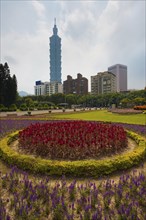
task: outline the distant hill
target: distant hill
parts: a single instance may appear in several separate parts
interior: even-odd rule
[[[17,92],[19,93],[19,96],[24,97],[24,96],[28,96],[30,94],[26,93],[28,92],[22,91]]]

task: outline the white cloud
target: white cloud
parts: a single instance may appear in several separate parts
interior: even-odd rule
[[[4,59],[8,54],[10,58],[11,56],[11,61],[9,58],[9,64],[11,72],[11,74],[16,74],[18,82],[18,89],[27,91],[31,93],[33,93],[34,82],[37,80],[48,81],[49,81],[48,56],[48,38],[46,37],[48,33],[40,32],[40,33],[34,36],[35,35],[26,35],[22,36],[16,33],[12,33],[6,36],[4,40],[2,43],[3,47],[2,47]],[[17,62],[11,62],[12,58],[17,60]],[[7,42],[7,45],[5,45],[5,42]]]
[[[39,1],[35,0],[31,1],[30,2],[35,10],[37,14],[40,18],[43,18],[46,10],[45,9],[44,5]]]
[[[52,30],[54,23],[54,17],[58,18],[57,19],[58,35],[62,38],[62,79],[65,80],[67,75],[71,75],[75,78],[77,73],[79,72],[89,80],[89,89],[90,87],[90,76],[94,75],[98,72],[107,70],[108,66],[118,63],[126,64],[128,67],[129,88],[134,88],[139,89],[144,87],[144,79],[145,67],[144,63],[145,53],[144,49],[145,39],[145,26],[144,18],[145,14],[144,3],[141,1],[103,1],[46,1],[30,1],[33,6],[32,11],[37,11],[36,28],[35,32],[23,32],[23,35],[16,29],[12,32],[8,31],[2,35],[2,60],[5,60],[6,57],[9,62],[11,72],[17,74],[19,90],[24,90],[33,93],[33,89],[35,80],[48,81],[50,77],[49,74],[49,38],[52,34]],[[27,15],[31,17],[31,13]],[[28,30],[32,30],[30,26]]]

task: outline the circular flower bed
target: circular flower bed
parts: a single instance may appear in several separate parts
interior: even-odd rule
[[[134,109],[126,109],[128,108],[123,109],[119,109],[115,108],[117,109],[113,109],[109,110],[113,113],[122,114],[141,114],[143,111],[138,110]]]
[[[38,123],[31,125],[22,131],[19,132],[19,148],[23,150],[28,153],[38,155],[36,156],[46,157],[50,159],[58,159],[77,160],[91,158],[97,158],[102,155],[108,155],[116,153],[122,150],[127,147],[127,138],[126,131],[120,126],[109,124],[98,123],[81,121],[63,121],[59,122],[54,122],[46,123],[42,124]]]

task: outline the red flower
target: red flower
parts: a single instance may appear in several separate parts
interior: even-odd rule
[[[91,158],[95,158],[99,156],[99,154],[103,154],[107,153],[116,152],[122,148],[127,146],[127,138],[126,133],[122,127],[110,124],[106,124],[98,123],[83,121],[63,121],[59,122],[53,122],[41,124],[38,123],[31,125],[19,133],[19,142],[20,147],[27,151],[35,153],[40,156],[44,156],[53,158],[72,159],[85,159],[87,154]]]

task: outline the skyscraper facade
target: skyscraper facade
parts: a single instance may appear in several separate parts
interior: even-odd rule
[[[52,83],[56,82],[61,83],[61,39],[58,35],[58,30],[56,24],[56,18],[55,21],[53,29],[53,34],[50,38],[50,82]]]
[[[108,67],[108,71],[114,73],[116,75],[117,85],[117,92],[127,91],[127,66],[121,64],[118,64]]]

